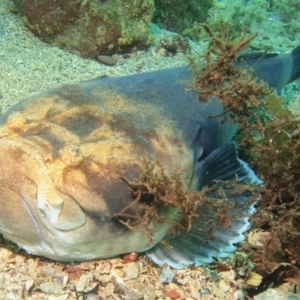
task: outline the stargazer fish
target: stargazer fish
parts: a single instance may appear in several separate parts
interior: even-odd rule
[[[213,231],[209,239],[205,228],[217,218],[204,203],[202,213],[192,219],[191,228],[174,235],[169,233],[176,221],[184,212],[172,204],[160,206],[157,211],[159,215],[147,224],[137,224],[133,229],[128,220],[143,219],[143,212],[151,206],[157,191],[152,191],[153,197],[143,197],[138,184],[145,181],[145,170],[147,163],[153,166],[151,170],[154,179],[160,176],[171,178],[178,174],[182,188],[191,192],[201,191],[205,186],[210,186],[217,180],[232,182],[236,177],[239,182],[252,184],[261,182],[247,165],[237,157],[236,147],[232,140],[239,126],[230,122],[222,123],[224,117],[208,118],[213,115],[221,115],[223,108],[217,98],[208,104],[198,103],[196,93],[187,91],[183,81],[191,79],[189,69],[181,67],[117,78],[102,77],[80,83],[60,86],[30,97],[20,102],[7,111],[0,119],[0,231],[4,236],[32,254],[44,256],[57,261],[77,261],[111,257],[124,253],[145,251],[152,260],[160,265],[166,263],[175,268],[212,262],[215,257],[226,257],[244,237],[243,233],[249,228],[249,216],[254,210],[253,204],[245,205],[252,194],[242,192],[234,197],[225,190],[229,202],[237,203],[244,215],[238,216],[234,209],[227,212],[233,216],[230,226],[224,228],[216,223],[212,226]],[[264,79],[277,89],[299,77],[300,47],[290,53],[263,58],[254,67]],[[281,66],[274,69],[273,65],[279,61]]]

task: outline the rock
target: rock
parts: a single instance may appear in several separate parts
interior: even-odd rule
[[[156,290],[154,291],[156,298],[163,298],[163,292],[160,290]]]
[[[146,48],[151,44],[152,40],[149,27],[154,13],[154,0],[128,0],[124,1],[112,0],[101,1],[95,0],[85,0],[81,1],[75,0],[15,0],[16,7],[24,16],[24,23],[30,30],[42,40],[64,49],[78,53],[83,57],[87,57],[94,58],[101,54],[123,53],[135,49],[142,49]]]
[[[283,291],[279,289],[276,289],[270,288],[265,291],[255,296],[254,295],[254,300],[295,300],[300,300],[300,296],[296,294],[290,293],[286,293]]]
[[[59,295],[64,293],[62,285],[56,282],[45,282],[41,284],[40,283],[39,289],[40,287],[41,291],[47,294],[54,294]]]
[[[179,292],[174,289],[170,290],[167,294],[167,296],[171,298],[172,299],[176,299],[180,297],[180,296]]]
[[[125,272],[127,280],[128,279],[133,279],[137,278],[139,274],[139,270],[137,264],[134,262],[128,262],[128,263],[124,265],[123,270]]]
[[[137,290],[139,292],[144,295],[144,300],[155,300],[156,298],[154,287],[150,284],[143,283],[136,280],[133,280],[126,282],[127,287],[131,289]]]
[[[201,290],[200,288],[200,293],[203,294],[211,294],[211,291],[207,288],[202,288]]]
[[[191,28],[195,22],[199,23],[206,22],[209,10],[213,4],[213,0],[191,0],[187,1],[177,0],[154,0],[155,6],[154,22],[169,30],[174,32],[181,33],[184,29]]]
[[[220,298],[224,299],[226,295],[223,291],[216,286],[214,282],[211,287],[212,287],[212,290],[213,294]]]
[[[221,281],[220,279],[219,285],[219,289],[226,293],[228,290],[229,292],[230,287],[223,279]]]
[[[254,296],[254,300],[269,300],[267,299],[274,300],[286,300],[284,292],[274,289],[268,288],[270,289],[268,289],[262,293],[258,294],[259,295]]]
[[[300,296],[296,294],[290,293],[286,295],[286,299],[289,300],[300,300]]]
[[[162,38],[160,42],[162,47],[163,47],[169,52],[174,54],[177,53],[187,53],[190,49],[190,45],[188,39],[176,34],[173,34]]]
[[[11,257],[12,256],[12,252],[7,249],[3,248],[1,248],[0,251],[0,261],[5,261]]]
[[[168,55],[168,51],[162,46],[160,46],[156,48],[155,51],[156,55],[159,57],[166,57]]]
[[[228,270],[230,271],[224,271],[219,273],[219,276],[225,280],[228,281],[232,281],[230,282],[234,281],[235,277],[235,274],[233,270]]]
[[[137,252],[133,252],[128,254],[127,254],[123,256],[123,262],[126,263],[130,262],[134,262],[136,261],[138,257],[138,253]]]
[[[166,266],[164,266],[161,271],[160,278],[160,282],[163,283],[163,284],[172,282],[176,273],[175,271],[170,269],[170,267]]]
[[[235,291],[233,295],[234,299],[235,300],[245,300],[246,298],[244,292],[242,290],[238,290],[236,291]]]
[[[28,280],[27,280],[24,285],[24,290],[25,292],[29,292],[32,291],[33,287],[34,289],[34,282],[32,278]]]
[[[117,61],[117,59],[111,56],[105,55],[99,55],[97,58],[99,61],[100,62],[104,64],[109,66],[113,66],[116,65]]]
[[[253,246],[259,247],[263,247],[265,245],[266,241],[270,240],[271,236],[271,233],[269,232],[264,231],[260,230],[252,230],[248,235],[248,243]]]
[[[250,285],[255,287],[259,286],[262,280],[262,276],[260,274],[253,272],[252,271],[246,281],[246,283]]]
[[[130,288],[125,285],[120,278],[114,277],[112,277],[112,282],[115,284],[114,293],[122,296],[122,299],[131,300],[139,300],[144,299],[144,294],[141,292],[135,289]]]

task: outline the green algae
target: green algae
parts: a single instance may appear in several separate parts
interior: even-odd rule
[[[40,38],[44,41],[73,52],[79,53],[82,57],[95,57],[100,54],[108,54],[128,52],[134,49],[145,49],[152,43],[152,39],[149,26],[154,13],[154,4],[153,0],[126,0],[128,1],[114,0],[101,1],[93,0],[72,0],[74,1],[63,0],[58,2],[54,0],[47,1],[45,0],[38,1],[30,0],[14,0],[20,12],[24,15],[24,23],[28,27]]]
[[[240,1],[228,1],[223,1],[226,5],[225,9],[211,8],[206,22],[215,32],[221,31],[224,23],[230,24],[233,36],[238,37],[242,31],[246,30],[249,33],[258,32],[258,38],[251,44],[251,48],[258,50],[259,49],[264,49],[268,47],[272,49],[278,49],[283,48],[285,51],[287,46],[296,46],[293,42],[300,39],[300,33],[299,14],[300,0],[278,0],[268,1],[262,0]],[[203,38],[203,33],[202,35],[198,33],[197,41]],[[193,36],[197,36],[196,32]]]
[[[204,22],[207,18],[209,9],[213,6],[213,0],[195,0],[191,1],[173,0],[155,0],[155,8],[156,8],[154,16],[153,21],[159,25],[169,30],[182,34],[185,30],[192,29],[194,22]]]

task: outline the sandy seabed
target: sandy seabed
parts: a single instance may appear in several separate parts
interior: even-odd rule
[[[43,258],[33,257],[24,253],[3,239],[0,239],[0,299],[12,300],[17,299],[55,299],[59,300],[74,299],[96,300],[101,299],[187,299],[244,299],[243,290],[243,280],[236,280],[236,275],[233,270],[218,273],[218,279],[214,280],[213,275],[207,268],[189,268],[177,271],[155,266],[145,255],[141,255],[136,262],[125,263],[121,257],[107,260],[99,260],[74,264],[66,264],[54,262]],[[163,57],[157,55],[153,49],[130,54],[126,59],[121,55],[116,56],[118,63],[114,66],[106,66],[93,59],[83,59],[74,54],[62,50],[42,42],[23,26],[20,16],[10,13],[10,0],[1,0],[0,5],[0,114],[4,113],[12,105],[34,93],[44,91],[55,85],[86,80],[104,75],[111,76],[119,76],[183,65],[187,63],[185,54]],[[173,279],[168,283],[162,283],[162,269],[164,274],[169,274]],[[162,30],[162,35],[168,34]],[[299,111],[296,103],[295,110]]]
[[[174,271],[170,271],[174,278],[170,283],[162,284],[160,278],[161,268],[155,266],[143,254],[137,261],[124,264],[122,257],[108,260],[100,260],[75,264],[66,264],[58,263],[42,258],[32,257],[20,251],[8,242],[2,239],[0,243],[0,299],[55,299],[59,300],[70,299],[87,299],[91,300],[104,299],[171,299],[167,296],[170,291],[176,291],[181,299],[217,299],[216,293],[220,293],[222,300],[227,293],[226,299],[232,299],[237,287],[226,284],[224,292],[218,287],[219,283],[214,283],[210,280],[210,276],[201,268]],[[130,57],[125,59],[122,55],[117,55],[117,64],[113,67],[104,65],[95,60],[89,59],[83,59],[78,56],[42,42],[24,27],[19,16],[11,13],[9,9],[11,5],[9,1],[1,1],[0,6],[0,104],[1,114],[14,104],[34,93],[44,91],[53,86],[61,84],[86,80],[104,75],[111,76],[119,76],[183,65],[187,63],[185,55],[181,54],[169,57],[163,57],[156,55],[153,49],[130,54]]]

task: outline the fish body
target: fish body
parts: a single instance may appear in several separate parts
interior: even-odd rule
[[[116,78],[102,77],[76,84],[60,86],[30,97],[20,102],[7,111],[0,119],[0,230],[6,238],[13,241],[30,253],[47,257],[59,261],[73,261],[112,257],[122,253],[148,251],[148,255],[159,264],[167,263],[177,269],[193,263],[197,265],[212,261],[215,256],[225,257],[236,248],[233,244],[243,240],[243,233],[249,226],[248,217],[243,216],[232,222],[231,229],[216,228],[214,239],[199,249],[199,243],[204,240],[198,229],[206,225],[202,219],[196,219],[189,234],[185,232],[174,238],[167,233],[182,212],[170,204],[161,208],[160,213],[166,222],[151,221],[147,226],[151,233],[151,238],[139,226],[133,230],[112,217],[134,201],[132,186],[128,183],[144,180],[145,162],[153,163],[153,175],[162,171],[169,179],[176,173],[183,174],[182,186],[187,190],[195,191],[212,184],[214,180],[232,180],[237,176],[250,184],[261,182],[243,161],[238,159],[235,145],[231,141],[239,126],[229,122],[222,124],[223,118],[208,118],[223,113],[223,108],[217,98],[208,104],[198,103],[196,93],[186,91],[185,81],[190,79],[190,72],[184,67]],[[146,204],[140,201],[129,209],[134,216],[141,216]],[[255,210],[252,205],[243,209],[247,214]],[[173,247],[169,247],[158,242],[165,239]],[[249,196],[240,195],[241,203]]]
[[[141,177],[144,169],[143,160],[159,163],[168,175],[180,170],[187,174],[192,172],[195,156],[199,153],[205,156],[221,145],[231,140],[235,130],[231,125],[220,126],[219,120],[207,119],[207,114],[214,114],[216,110],[213,105],[206,106],[197,102],[196,94],[186,92],[184,86],[176,83],[183,78],[188,78],[189,74],[187,68],[176,68],[161,71],[118,78],[101,78],[73,85],[62,86],[31,97],[13,107],[1,118],[2,130],[0,146],[1,154],[2,175],[0,183],[2,194],[6,200],[1,202],[1,230],[7,238],[14,241],[30,252],[59,260],[91,259],[95,257],[108,257],[122,253],[147,250],[149,241],[145,235],[132,231],[115,221],[111,221],[111,215],[118,212],[132,200],[130,188],[120,177],[132,181]],[[167,227],[154,238],[156,242],[162,238],[166,231]],[[13,207],[7,205],[8,201]]]
[[[290,83],[299,78],[300,68],[299,62],[300,60],[300,46],[296,46],[289,54],[283,53],[261,52],[247,53],[239,57],[238,61],[238,65],[241,65],[241,61],[244,61],[249,67],[254,69],[259,78],[268,83],[269,87],[275,89],[279,92],[283,89],[286,84]]]

